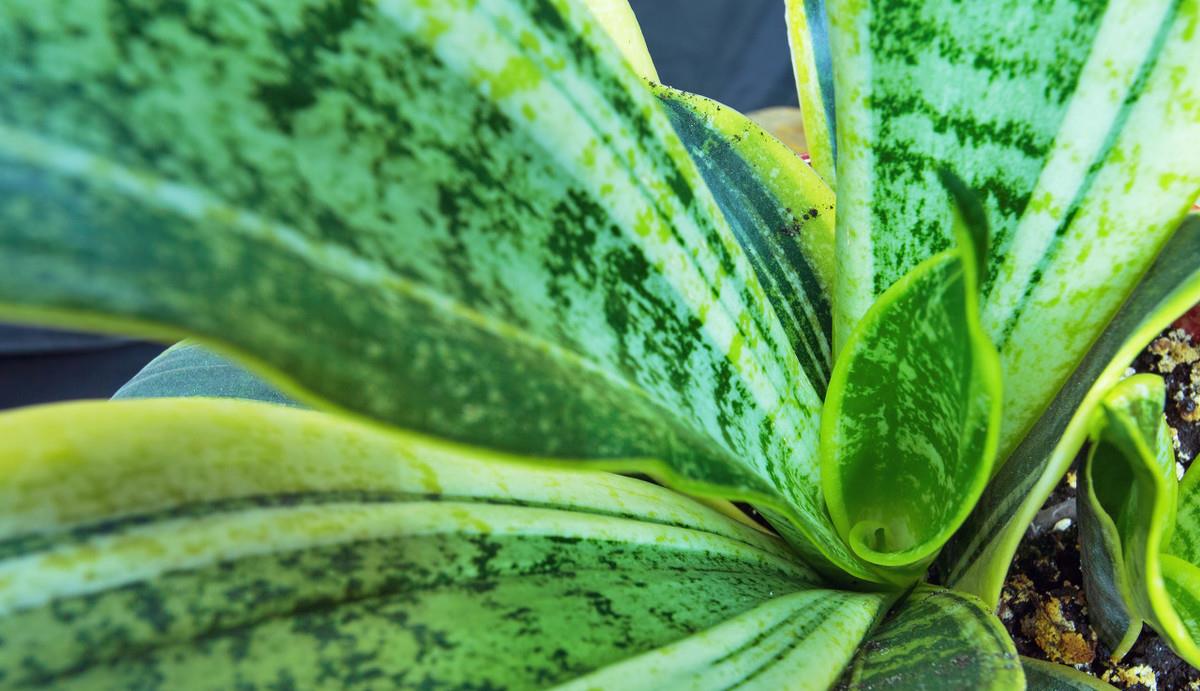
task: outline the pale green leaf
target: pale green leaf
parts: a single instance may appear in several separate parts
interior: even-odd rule
[[[1200,218],[1191,218],[1182,225],[1129,298],[1010,458],[1001,466],[964,525],[944,549],[937,565],[943,583],[979,596],[987,603],[997,603],[1007,570],[1027,526],[1066,471],[1088,434],[1093,416],[1103,397],[1124,375],[1133,359],[1151,340],[1180,315],[1200,301]]]
[[[693,690],[754,689],[824,690],[830,688],[885,605],[893,599],[889,596],[811,589],[773,600],[707,631],[586,676],[559,687],[564,691],[599,691],[618,688],[628,691],[663,689]]]
[[[298,405],[262,379],[230,361],[192,342],[184,341],[173,346],[156,357],[113,395],[113,399],[180,397],[203,397],[234,398],[290,405]]]
[[[147,27],[136,3],[22,1],[0,5],[0,171],[0,290],[5,317],[171,338],[187,335],[249,364],[285,394],[306,403],[503,451],[649,473],[689,493],[751,501],[771,511],[782,532],[828,573],[873,578],[850,554],[824,517],[816,455],[820,401],[739,244],[656,99],[580,3],[573,0],[389,1],[327,11],[325,3],[276,0],[214,6],[195,0],[187,12],[159,12]]]
[[[657,82],[659,77],[650,55],[635,15],[627,0],[584,0],[592,14],[604,29],[639,76]]]
[[[329,415],[258,403],[205,399],[153,400],[54,405],[0,415],[0,685],[66,688],[230,688],[281,684],[304,688],[383,684],[391,688],[475,684],[532,688],[560,682],[712,628],[783,595],[810,587],[816,575],[797,565],[780,542],[655,485],[600,473],[542,470],[471,450],[348,423]]]
[[[877,297],[919,263],[952,245],[951,220],[936,173],[941,168],[953,170],[980,193],[993,235],[984,292],[983,322],[1002,357],[1006,401],[1000,445],[1001,459],[1006,458],[1058,392],[1147,269],[1200,190],[1200,4],[1194,0],[1134,2],[1061,0],[1035,5],[1019,0],[964,4],[942,0],[898,3],[875,0],[831,0],[828,4],[837,123],[838,265],[834,330],[838,350]]]

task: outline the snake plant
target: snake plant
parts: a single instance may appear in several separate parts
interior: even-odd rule
[[[1087,436],[1134,352],[1200,296],[1200,222],[1181,222],[1200,189],[1200,0],[788,1],[788,27],[813,168],[731,108],[660,85],[628,5],[615,0],[12,0],[0,4],[0,310],[5,319],[189,341],[166,352],[111,401],[51,405],[0,415],[0,686],[72,688],[828,688],[1085,688],[1098,682],[1043,662],[1022,662],[992,610],[1019,536]]]

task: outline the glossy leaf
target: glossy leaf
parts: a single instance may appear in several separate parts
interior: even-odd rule
[[[822,479],[832,520],[859,556],[878,564],[908,568],[920,575],[931,558],[965,518],[987,483],[995,456],[1001,400],[999,368],[996,355],[979,323],[976,242],[960,219],[960,246],[929,259],[886,291],[860,323],[838,358],[823,415],[822,442]]]
[[[832,308],[829,297],[833,283],[834,243],[834,199],[831,191],[802,160],[778,140],[739,112],[700,96],[663,87],[656,90],[679,137],[688,150],[734,232],[791,341],[809,382],[824,396],[832,364]]]
[[[997,603],[1006,573],[1025,529],[1063,476],[1088,435],[1092,418],[1103,397],[1123,376],[1136,355],[1171,322],[1200,301],[1200,218],[1191,218],[1181,226],[1143,279],[1013,454],[1001,466],[965,523],[939,556],[938,568],[943,584],[978,595],[987,603]]]
[[[1115,691],[1114,687],[1093,676],[1080,672],[1069,666],[1021,656],[1021,662],[1025,677],[1027,691]]]
[[[1165,595],[1159,554],[1167,544],[1175,519],[1178,486],[1171,437],[1162,411],[1166,396],[1164,381],[1156,375],[1137,375],[1122,381],[1107,395],[1094,423],[1093,443],[1080,477],[1079,520],[1082,566],[1091,622],[1116,659],[1123,657],[1135,643],[1145,620],[1170,640],[1179,638],[1169,630],[1179,626]]]
[[[836,189],[836,155],[837,139],[835,135],[836,122],[832,57],[829,39],[830,28],[825,0],[785,0],[789,44],[807,141],[813,167],[831,188]]]
[[[0,262],[0,311],[9,318],[177,338],[187,334],[249,364],[291,398],[378,421],[504,451],[650,473],[689,493],[747,500],[769,509],[793,542],[830,574],[871,575],[847,552],[823,514],[815,451],[820,402],[738,243],[659,105],[581,4],[566,0],[354,4],[332,11],[323,3],[278,0],[159,13],[147,30],[136,7],[123,2],[42,3],[30,0],[0,6],[0,159]]]
[[[836,0],[828,3],[837,124],[838,264],[834,330],[838,350],[876,299],[916,265],[954,244],[951,222],[936,171],[952,169],[981,194],[993,236],[984,293],[983,321],[1002,358],[1006,402],[1000,444],[1001,459],[1008,456],[1043,412],[1150,265],[1200,190],[1200,55],[1200,4],[1194,0],[1139,2],[1061,0],[1036,6],[1017,0],[972,4],[930,0],[912,3]]]
[[[944,688],[951,689],[994,689],[998,691],[1025,688],[1022,667],[1011,639],[998,619],[976,598],[949,590],[920,587],[896,607],[885,621],[869,635],[842,681],[847,690]]]
[[[467,683],[522,687],[550,685],[690,636],[813,583],[816,575],[797,565],[780,543],[658,486],[607,474],[541,470],[426,439],[380,432],[318,413],[250,402],[185,399],[59,405],[5,414],[0,422],[0,684],[87,688],[192,688],[282,684],[300,687],[383,684],[398,688]]]

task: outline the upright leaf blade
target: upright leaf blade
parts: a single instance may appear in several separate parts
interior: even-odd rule
[[[1064,0],[1035,8],[1018,0],[971,5],[934,0],[905,4],[840,0],[829,4],[838,123],[838,287],[835,293],[835,340],[840,346],[876,297],[918,263],[951,245],[950,220],[935,176],[939,168],[953,169],[982,194],[993,235],[983,320],[1001,355],[1007,401],[1000,447],[1005,458],[1062,385],[1152,261],[1200,189],[1200,98],[1200,37],[1195,30],[1200,8],[1194,0],[1100,3]]]
[[[798,156],[748,118],[723,105],[699,96],[664,87],[656,90],[678,135],[691,155],[739,241],[786,332],[809,381],[823,398],[832,366],[832,306],[829,297],[833,286],[834,242],[834,199],[831,191]]]
[[[1094,425],[1092,446],[1081,476],[1079,507],[1081,558],[1091,620],[1116,659],[1123,657],[1136,641],[1145,620],[1161,631],[1176,623],[1164,592],[1162,569],[1159,556],[1169,538],[1175,520],[1177,488],[1174,452],[1162,409],[1166,396],[1164,380],[1154,375],[1137,375],[1122,381],[1106,397]]]
[[[937,566],[944,584],[977,595],[990,604],[998,602],[1004,578],[1024,531],[1068,468],[1089,433],[1092,417],[1105,394],[1124,376],[1129,364],[1151,339],[1200,300],[1200,219],[1190,217],[1177,231],[1144,278],[1017,449],[999,469],[967,521],[942,552]]]
[[[837,143],[832,55],[829,38],[830,29],[825,0],[785,0],[789,43],[806,136],[813,167],[830,187],[836,189],[836,177]]]
[[[152,682],[175,688],[279,684],[348,686],[373,680],[393,686],[448,685],[545,686],[694,634],[813,582],[815,574],[797,565],[780,543],[660,487],[598,473],[547,472],[422,439],[379,432],[321,414],[246,401],[162,400],[70,404],[10,413],[0,418],[0,682],[74,688],[127,688]]]
[[[0,277],[0,300],[8,317],[171,337],[187,334],[252,364],[290,397],[392,424],[514,452],[648,471],[690,492],[751,500],[784,517],[784,530],[817,564],[866,576],[823,517],[815,454],[820,404],[746,259],[657,102],[579,2],[560,0],[364,4],[326,13],[324,4],[263,0],[250,6],[199,7],[182,15],[163,12],[148,31],[126,3],[7,3],[0,10],[0,84],[11,96],[0,107],[0,254],[15,270]]]

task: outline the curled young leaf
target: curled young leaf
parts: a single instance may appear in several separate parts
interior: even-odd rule
[[[821,457],[826,500],[835,525],[857,554],[874,564],[920,570],[965,519],[989,478],[996,450],[1001,399],[998,358],[979,322],[976,233],[967,231],[967,221],[976,219],[965,201],[958,247],[927,260],[885,292],[860,323],[838,357],[823,415]]]

